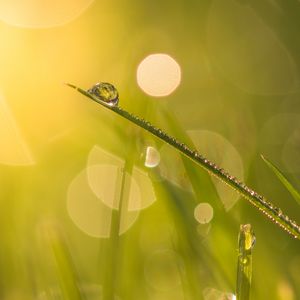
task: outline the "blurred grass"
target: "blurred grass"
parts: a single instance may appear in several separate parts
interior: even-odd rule
[[[89,151],[96,144],[124,159],[141,153],[140,144],[153,142],[159,150],[162,144],[141,131],[135,134],[136,150],[126,156],[124,146],[132,136],[127,132],[128,123],[86,102],[61,84],[66,81],[79,83],[86,89],[99,80],[111,82],[119,88],[121,105],[165,129],[183,140],[187,129],[204,129],[214,131],[226,138],[239,152],[243,161],[247,183],[269,198],[299,222],[299,208],[288,192],[269,171],[259,157],[262,152],[299,186],[299,73],[299,2],[295,0],[211,1],[190,1],[96,1],[78,18],[64,26],[45,29],[26,29],[1,23],[0,89],[22,134],[22,140],[30,149],[36,164],[27,166],[9,165],[1,155],[0,176],[0,228],[1,236],[0,259],[0,298],[5,300],[28,299],[61,299],[60,281],[46,245],[40,245],[42,236],[36,234],[43,222],[54,218],[66,239],[79,282],[91,299],[100,299],[102,281],[101,272],[106,258],[100,251],[108,240],[88,236],[73,223],[66,209],[66,196],[70,182],[86,165]],[[225,211],[208,178],[184,161],[188,180],[201,182],[192,192],[156,176],[156,170],[150,170],[155,187],[157,202],[141,212],[134,226],[120,237],[121,248],[118,281],[115,292],[120,299],[197,299],[202,297],[203,289],[214,288],[221,292],[233,292],[235,288],[236,262],[236,237],[240,224],[251,223],[260,242],[256,246],[253,264],[252,299],[300,299],[299,242],[287,236],[243,201],[238,201],[230,211]],[[144,95],[137,86],[135,74],[138,63],[149,53],[166,52],[178,60],[182,69],[182,83],[174,93],[165,99],[157,99]],[[208,202],[214,207],[214,218],[207,227],[196,222],[192,212],[199,202]],[[1,147],[14,152],[13,144],[2,137]],[[167,119],[164,110],[176,118],[174,123]],[[1,123],[1,130],[6,130],[6,124]]]

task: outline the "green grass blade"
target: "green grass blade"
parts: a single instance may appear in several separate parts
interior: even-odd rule
[[[191,149],[186,145],[175,138],[169,135],[161,129],[154,126],[149,122],[130,113],[118,106],[111,106],[105,102],[100,100],[95,96],[80,88],[72,84],[66,84],[75,89],[82,94],[99,104],[125,118],[140,127],[146,130],[170,145],[195,162],[207,171],[227,184],[239,193],[260,211],[268,217],[275,223],[295,238],[300,239],[300,227],[296,222],[292,220],[279,209],[269,202],[262,196],[253,190],[223,169],[217,166],[217,165],[206,158],[198,152]]]
[[[249,300],[251,284],[252,274],[252,250],[255,243],[255,236],[252,229],[250,224],[240,225],[240,230],[238,240],[238,256],[237,271],[237,275],[236,292],[237,300]]]
[[[55,261],[62,293],[63,299],[70,300],[84,300],[85,298],[81,292],[79,284],[78,275],[75,268],[70,252],[65,242],[62,234],[59,229],[52,225],[48,225],[45,229],[45,237],[47,242],[49,246],[52,251],[53,257]]]
[[[278,167],[265,157],[262,154],[261,156],[264,161],[268,166],[271,169],[281,182],[286,188],[297,202],[300,206],[300,194],[298,191],[286,177],[280,170]]]
[[[110,300],[115,299],[115,292],[118,281],[118,270],[120,267],[121,256],[120,253],[121,244],[119,234],[120,236],[120,229],[122,216],[124,212],[128,211],[129,199],[129,194],[127,174],[131,174],[132,172],[133,163],[126,159],[124,167],[122,171],[121,180],[121,189],[119,197],[118,206],[118,210],[113,210],[112,215],[111,225],[110,236],[106,250],[106,260],[104,264],[103,289],[103,299]],[[130,141],[127,152],[131,152],[132,143]]]

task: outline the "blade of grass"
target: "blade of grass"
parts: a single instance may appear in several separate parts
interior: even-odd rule
[[[79,284],[78,275],[75,268],[71,255],[67,246],[64,240],[62,233],[55,226],[49,225],[45,229],[45,235],[46,241],[51,249],[54,259],[56,263],[57,270],[59,277],[59,281],[61,288],[63,299],[70,300],[84,300],[85,298],[81,292]]]
[[[227,184],[239,193],[253,205],[268,217],[275,223],[295,238],[300,239],[300,227],[296,222],[292,220],[279,209],[269,202],[262,196],[253,190],[223,169],[219,167],[214,163],[210,161],[198,152],[190,149],[188,146],[169,135],[161,129],[154,126],[149,122],[130,113],[118,106],[110,106],[110,105],[84,90],[72,84],[67,83],[68,86],[73,88],[82,94],[101,105],[125,118],[135,124],[141,127],[167,143],[195,162],[209,172]]]
[[[281,182],[286,188],[297,202],[300,206],[300,194],[298,191],[286,177],[275,164],[262,155],[261,156],[261,157],[263,160],[274,173],[278,178]]]
[[[237,275],[236,292],[237,300],[249,300],[251,284],[252,274],[252,251],[255,241],[255,236],[252,229],[250,224],[240,225],[240,230],[238,240],[238,256],[237,271]]]
[[[115,293],[118,282],[119,276],[119,271],[122,260],[122,254],[121,247],[120,234],[122,218],[128,211],[129,201],[129,195],[130,191],[128,187],[130,187],[130,183],[128,181],[128,174],[132,173],[133,164],[133,160],[125,160],[125,164],[121,172],[120,179],[121,188],[118,201],[118,209],[112,211],[112,218],[111,223],[110,238],[106,250],[106,261],[103,270],[104,270],[103,283],[103,298],[107,300],[111,300],[115,299]],[[130,140],[126,147],[127,147],[126,152],[131,154],[133,145],[133,140]]]

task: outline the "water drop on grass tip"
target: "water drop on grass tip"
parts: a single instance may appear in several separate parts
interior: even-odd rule
[[[111,84],[109,83],[101,82],[96,84],[86,91],[100,100],[107,103],[108,105],[113,106],[117,106],[119,101],[119,97],[117,89]]]

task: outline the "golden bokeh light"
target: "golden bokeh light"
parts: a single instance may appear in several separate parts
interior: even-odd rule
[[[201,224],[206,224],[210,222],[211,221],[213,217],[214,211],[212,207],[209,203],[201,203],[197,205],[194,211],[194,216],[197,221]]]
[[[51,0],[53,1],[45,0],[42,1],[38,0],[13,0],[9,1],[0,1],[0,20],[10,25],[29,28],[45,28],[63,25],[73,20],[84,12],[94,0],[78,0],[74,1],[70,0]]]
[[[91,150],[88,157],[88,166],[87,170],[88,178],[88,183],[91,189],[104,204],[109,207],[115,209],[119,209],[120,196],[122,183],[123,169],[126,162],[114,154],[112,154],[98,146],[94,146]],[[126,173],[125,178],[125,183],[123,193],[123,197],[125,197],[127,202],[127,209],[130,211],[140,210],[146,208],[156,201],[156,198],[151,180],[146,172],[137,167],[133,167],[131,174]]]
[[[137,71],[137,81],[139,86],[146,94],[157,97],[161,97],[170,95],[179,85],[181,81],[181,69],[178,63],[170,56],[166,54],[151,54],[144,59],[139,65]]]
[[[90,236],[97,237],[106,238],[110,236],[112,212],[112,208],[105,205],[90,188],[88,182],[87,169],[83,169],[72,181],[69,186],[67,197],[67,209],[70,217],[77,227]],[[130,212],[127,210],[123,210],[121,214],[119,233],[121,234],[127,231],[134,223],[138,219],[139,211]],[[110,185],[106,188],[114,190],[114,186]],[[97,164],[94,168],[98,168]]]

